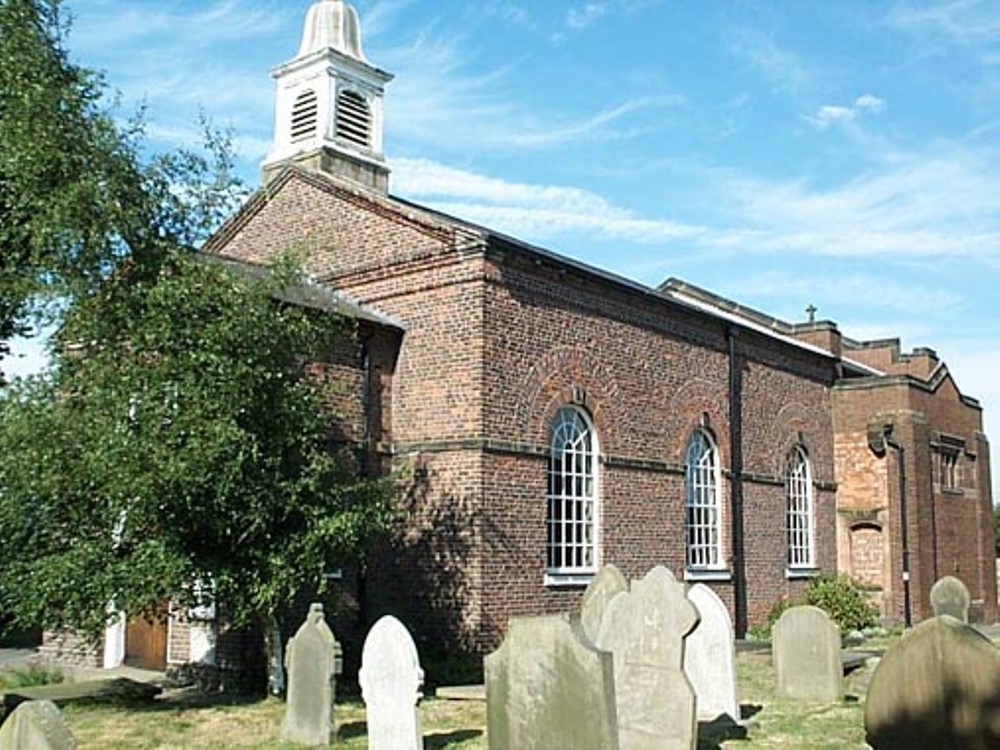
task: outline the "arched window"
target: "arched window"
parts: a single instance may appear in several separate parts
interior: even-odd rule
[[[788,568],[809,568],[814,567],[813,511],[811,474],[807,456],[801,447],[795,447],[789,454],[786,465],[785,482],[786,487],[787,511]]]
[[[293,141],[309,138],[315,135],[317,129],[318,115],[318,101],[315,91],[308,89],[299,94],[293,105],[291,117],[291,136]]]
[[[341,138],[360,146],[370,147],[371,115],[368,103],[364,97],[353,91],[345,89],[339,92],[337,100],[336,135]]]
[[[706,430],[698,429],[691,436],[687,445],[685,463],[685,511],[687,567],[694,570],[722,568],[722,538],[720,485],[718,451],[712,438]]]
[[[547,566],[549,575],[568,575],[595,572],[597,565],[597,521],[596,440],[593,428],[585,414],[575,407],[563,407],[558,412],[551,426],[547,502]]]

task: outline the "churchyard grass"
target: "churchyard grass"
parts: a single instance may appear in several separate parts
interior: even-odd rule
[[[114,747],[124,749],[211,749],[234,748],[290,750],[301,746],[278,740],[285,705],[276,699],[237,702],[189,697],[167,697],[150,704],[89,705],[69,706],[64,709],[69,727],[77,738],[81,750]],[[740,750],[809,748],[835,750],[864,749],[863,704],[848,691],[848,699],[831,705],[785,701],[775,697],[775,675],[768,650],[738,654],[737,664],[741,704],[754,712],[747,722],[747,737],[701,737],[698,750]],[[470,701],[450,701],[427,698],[420,705],[426,747],[441,750],[486,750],[485,703]],[[340,739],[334,746],[346,750],[361,750],[366,747],[363,703],[356,701],[337,702],[336,713]]]

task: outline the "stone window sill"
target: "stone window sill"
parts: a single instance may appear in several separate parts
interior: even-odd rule
[[[571,573],[554,571],[546,571],[544,575],[544,586],[551,588],[585,587],[592,581],[595,571],[585,572],[575,572]]]
[[[786,577],[789,579],[803,579],[816,577],[821,573],[820,569],[813,567],[790,567],[786,569]]]
[[[686,568],[684,574],[684,581],[732,581],[732,572],[728,569],[724,568],[714,569],[700,569]]]

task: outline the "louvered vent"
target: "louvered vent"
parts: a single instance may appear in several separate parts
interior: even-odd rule
[[[313,90],[307,90],[300,94],[295,101],[292,111],[291,126],[291,136],[293,141],[307,138],[312,136],[316,133],[318,114],[317,95]]]
[[[371,123],[371,116],[367,101],[360,95],[352,91],[342,90],[338,96],[336,131],[337,136],[355,144],[365,147],[369,146]]]

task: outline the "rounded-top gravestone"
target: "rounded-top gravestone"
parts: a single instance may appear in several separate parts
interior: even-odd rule
[[[932,587],[930,593],[930,599],[935,615],[948,615],[961,621],[967,623],[971,598],[968,589],[961,580],[953,576],[945,576],[937,581]]]
[[[772,629],[772,655],[777,677],[779,695],[791,699],[830,702],[840,701],[843,693],[843,670],[841,658],[841,638],[839,629],[822,609],[811,605],[794,606],[784,612]]]
[[[396,617],[384,616],[370,630],[364,644],[359,680],[366,709],[369,750],[418,750],[423,747],[420,717],[417,705],[420,698],[424,675],[413,640],[405,626]]]
[[[937,750],[995,750],[1000,747],[1000,650],[974,628],[944,614],[922,622],[886,652],[872,676],[865,702],[865,724],[868,743],[876,750],[908,750],[912,748],[933,748]]]

